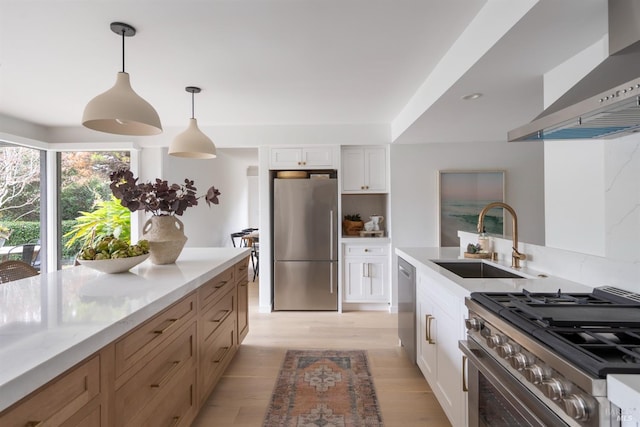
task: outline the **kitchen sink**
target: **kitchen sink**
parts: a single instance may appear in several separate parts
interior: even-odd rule
[[[433,262],[443,268],[463,278],[527,278],[525,277],[480,261],[459,262],[453,261],[434,261]]]

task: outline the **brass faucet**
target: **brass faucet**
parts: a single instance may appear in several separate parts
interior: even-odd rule
[[[520,268],[520,260],[526,260],[526,255],[519,252],[518,247],[517,215],[512,207],[505,203],[499,202],[492,202],[484,207],[479,214],[477,228],[478,232],[481,233],[484,228],[484,218],[487,212],[492,209],[497,207],[501,207],[509,211],[512,217],[512,235],[513,239],[512,248],[513,249],[512,256],[512,262],[511,267],[518,269]]]

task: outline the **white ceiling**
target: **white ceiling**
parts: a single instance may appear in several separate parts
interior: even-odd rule
[[[533,118],[542,108],[542,74],[606,35],[606,0],[126,0],[0,0],[0,114],[48,127],[78,127],[85,104],[93,97],[111,87],[121,66],[121,39],[108,28],[111,21],[123,21],[137,28],[137,36],[126,39],[126,68],[134,89],[157,109],[165,128],[185,128],[191,113],[191,99],[184,86],[199,86],[204,90],[195,97],[195,113],[201,127],[294,125],[299,126],[350,125],[397,125],[393,140],[409,142],[506,140],[506,131]],[[523,18],[506,23],[502,14],[516,3],[528,10]],[[461,38],[456,49],[451,47],[476,19],[487,28]],[[473,51],[475,44],[485,44],[476,61],[456,57],[460,52]],[[461,101],[461,96],[478,91],[485,95],[475,102]],[[427,102],[416,100],[420,90],[438,93]],[[493,26],[509,28],[483,40]]]

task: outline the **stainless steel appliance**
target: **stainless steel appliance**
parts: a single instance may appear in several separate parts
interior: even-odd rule
[[[622,136],[637,132],[640,127],[640,110],[637,106],[640,102],[640,28],[637,24],[640,19],[640,3],[636,0],[608,0],[608,24],[609,56],[531,122],[508,132],[508,141],[568,139],[608,139]]]
[[[337,310],[338,304],[337,215],[338,188],[336,178],[324,179],[274,179],[273,204],[273,231],[274,259],[273,280],[274,310]]]
[[[405,352],[412,362],[416,364],[416,319],[415,315],[416,297],[416,276],[415,267],[404,259],[398,257],[398,335]]]
[[[469,426],[499,425],[520,426],[619,426],[621,417],[620,410],[608,401],[606,391],[606,375],[610,373],[640,374],[640,295],[610,287],[601,287],[588,294],[538,293],[472,293],[465,303],[470,311],[467,322],[468,340],[458,344],[467,359],[467,376],[469,419]]]

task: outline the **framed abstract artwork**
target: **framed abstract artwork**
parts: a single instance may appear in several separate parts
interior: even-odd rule
[[[472,171],[439,171],[438,181],[439,189],[439,225],[440,247],[459,246],[459,240],[457,234],[458,230],[473,232],[477,232],[478,216],[483,207],[492,202],[504,202],[505,186],[505,172],[496,170],[488,171],[476,170]],[[503,209],[492,209],[485,217],[484,224],[487,233],[504,235]]]

